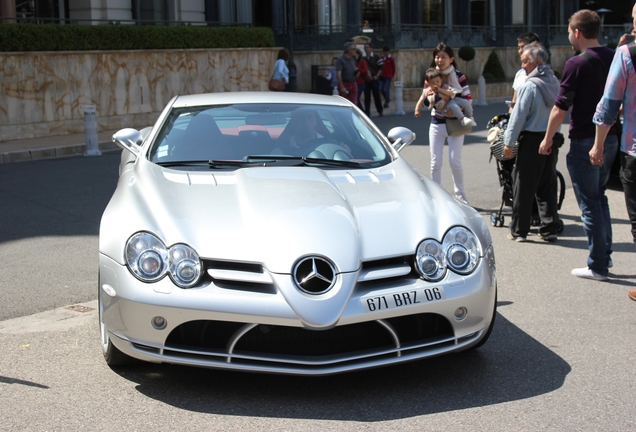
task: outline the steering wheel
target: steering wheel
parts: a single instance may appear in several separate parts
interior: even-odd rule
[[[306,143],[305,146],[309,148],[314,148],[306,155],[308,157],[322,158],[336,160],[351,160],[353,157],[347,149],[330,138],[323,137],[312,140]]]

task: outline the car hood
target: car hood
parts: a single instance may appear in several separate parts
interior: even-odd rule
[[[453,225],[468,225],[480,238],[484,251],[491,241],[482,217],[470,207],[458,204],[439,186],[415,171],[400,158],[392,163],[378,169],[326,170],[309,167],[255,167],[226,171],[186,171],[161,167],[140,159],[134,169],[125,172],[121,177],[116,191],[103,216],[100,234],[100,250],[123,264],[123,251],[126,240],[137,231],[151,231],[169,245],[185,243],[193,247],[202,258],[243,262],[261,263],[269,272],[289,274],[300,257],[319,254],[333,261],[338,273],[355,272],[363,261],[413,254],[419,242],[427,238],[441,240],[446,230]]]

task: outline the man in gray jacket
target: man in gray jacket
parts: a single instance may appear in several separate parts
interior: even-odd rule
[[[543,46],[535,42],[525,46],[521,56],[522,68],[526,70],[527,80],[519,90],[517,100],[510,117],[504,137],[504,154],[509,158],[513,157],[512,147],[518,142],[518,150],[513,173],[513,211],[508,238],[520,242],[526,241],[530,229],[533,203],[536,196],[542,224],[539,230],[539,238],[548,241],[556,241],[559,224],[557,209],[557,190],[556,167],[558,152],[556,146],[549,155],[539,154],[539,147],[546,131],[551,110],[560,88],[559,82],[547,62],[548,54]]]

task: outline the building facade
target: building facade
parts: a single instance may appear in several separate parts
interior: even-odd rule
[[[340,49],[344,40],[361,33],[364,22],[369,23],[364,30],[376,42],[396,48],[411,48],[426,47],[443,40],[455,45],[490,46],[508,46],[517,44],[514,36],[524,31],[533,31],[541,35],[548,43],[554,36],[563,39],[563,27],[571,14],[579,8],[579,0],[99,0],[2,0],[1,14],[5,23],[11,18],[41,22],[71,22],[83,24],[107,24],[224,25],[237,25],[269,27],[273,29],[279,45],[297,49]]]

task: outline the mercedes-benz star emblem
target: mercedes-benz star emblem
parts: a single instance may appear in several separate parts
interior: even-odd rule
[[[335,269],[332,263],[326,259],[321,257],[307,257],[300,260],[296,265],[293,272],[294,281],[299,289],[309,294],[321,294],[330,290],[335,283]]]

